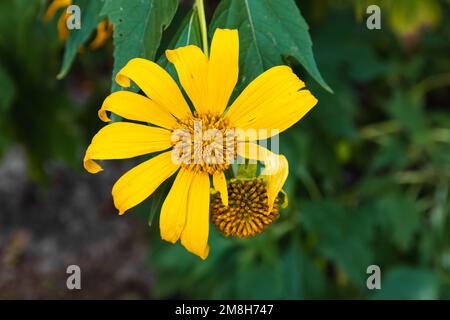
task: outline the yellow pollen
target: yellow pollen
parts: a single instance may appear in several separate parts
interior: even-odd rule
[[[268,204],[267,189],[262,178],[257,178],[250,180],[231,180],[228,184],[228,199],[229,203],[228,207],[223,205],[219,192],[211,196],[211,208],[210,212],[212,221],[224,236],[234,236],[241,238],[253,236],[262,232],[274,221],[279,217],[279,199],[276,198],[272,211],[268,213]]]
[[[230,128],[230,124],[228,120],[220,115],[210,113],[200,114],[194,113],[194,116],[183,121],[179,121],[179,128],[173,131],[174,135],[173,141],[174,145],[174,150],[181,162],[182,167],[194,172],[204,172],[212,174],[226,170],[236,157],[236,141],[234,129]]]

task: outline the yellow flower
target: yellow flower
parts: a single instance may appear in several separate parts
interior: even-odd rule
[[[115,184],[112,190],[114,202],[120,214],[135,206],[151,195],[160,184],[178,171],[175,181],[162,206],[160,217],[160,231],[163,239],[175,243],[179,238],[187,250],[205,259],[209,252],[208,242],[210,195],[210,175],[215,189],[220,191],[223,203],[228,203],[226,178],[224,172],[230,165],[230,161],[220,161],[227,157],[230,150],[245,158],[264,161],[267,185],[268,203],[270,210],[288,174],[288,165],[286,159],[255,143],[258,139],[266,139],[288,128],[297,122],[317,103],[317,99],[306,89],[304,83],[286,66],[273,67],[262,74],[249,84],[227,109],[229,100],[238,78],[238,64],[239,42],[237,30],[227,30],[217,29],[213,37],[209,59],[197,46],[190,45],[166,51],[167,58],[175,66],[181,85],[195,108],[193,113],[176,83],[166,71],[154,62],[139,58],[132,59],[116,76],[116,82],[123,87],[129,87],[132,80],[148,97],[128,91],[114,92],[106,98],[99,112],[99,117],[104,121],[110,121],[106,112],[112,112],[127,119],[147,123],[143,124],[118,122],[107,125],[96,134],[86,152],[83,165],[91,174],[103,170],[95,160],[119,159],[129,158],[156,152],[160,153],[125,173]],[[210,130],[226,135],[237,130],[258,130],[258,136],[245,136],[239,133],[225,143],[205,137]],[[180,140],[194,153],[178,161]],[[216,143],[222,148],[211,153],[210,146]],[[195,135],[204,135],[199,142]]]
[[[98,24],[96,34],[90,45],[91,49],[96,49],[103,45],[107,41],[111,35],[113,30],[113,26],[106,19]],[[50,4],[44,16],[44,21],[50,21],[54,17],[58,10],[65,9],[71,5],[72,5],[73,0],[53,0]],[[67,17],[68,19],[69,15],[65,10],[58,19],[57,24],[58,36],[62,41],[66,41],[69,35],[69,32],[66,25]]]

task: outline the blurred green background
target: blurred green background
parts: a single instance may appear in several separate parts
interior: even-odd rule
[[[450,299],[450,6],[449,1],[404,0],[400,1],[296,1],[309,25],[315,57],[321,73],[335,93],[331,95],[310,79],[300,67],[296,70],[319,101],[318,105],[295,126],[281,135],[281,152],[288,157],[291,171],[285,188],[289,196],[289,207],[283,211],[279,220],[258,237],[241,240],[224,238],[211,226],[211,256],[203,262],[179,246],[160,241],[157,218],[149,228],[147,221],[152,203],[149,199],[126,216],[117,217],[110,195],[112,184],[133,162],[112,162],[101,176],[91,176],[82,169],[83,153],[91,138],[103,124],[97,119],[97,110],[110,91],[113,59],[111,40],[97,50],[82,50],[69,73],[63,80],[56,80],[65,45],[58,37],[55,20],[43,22],[46,1],[0,0],[0,298],[120,298],[333,299]],[[71,263],[80,265],[83,271],[83,291],[71,292],[65,288],[65,267]],[[366,28],[367,4],[382,5],[382,30],[370,30]],[[367,290],[367,267],[374,264],[381,267],[381,290]],[[175,20],[181,20],[190,7],[190,1],[181,1]],[[207,1],[207,13],[209,19],[218,1]]]

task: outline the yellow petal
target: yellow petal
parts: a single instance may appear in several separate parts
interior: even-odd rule
[[[171,176],[179,167],[179,165],[174,164],[171,159],[171,151],[169,151],[156,156],[151,159],[144,162],[125,173],[113,186],[112,193],[115,206],[119,210],[119,214],[123,214],[127,210],[139,204],[153,193],[161,183]]]
[[[179,80],[189,98],[192,102],[197,112],[204,113],[208,111],[208,102],[207,98],[208,92],[207,84],[208,64],[208,59],[198,46],[188,45],[190,46],[180,47],[174,50],[166,50],[166,56],[169,61],[174,64],[178,74]]]
[[[97,27],[97,31],[94,39],[90,44],[90,48],[92,49],[96,49],[102,46],[110,37],[112,33],[113,29],[112,24],[109,23],[107,19],[105,19],[99,23]]]
[[[267,184],[267,191],[269,208],[269,212],[272,210],[274,202],[282,188],[284,184],[287,179],[289,170],[288,162],[284,155],[279,155],[277,162],[277,166],[278,170],[273,171],[272,174],[266,175],[262,173],[261,176],[266,178]]]
[[[157,64],[148,60],[140,58],[134,58],[129,61],[126,66],[121,69],[116,76],[116,82],[123,87],[129,87],[131,84],[130,79],[151,99],[164,108],[178,119],[185,119],[191,116],[192,114],[189,107],[176,83],[166,71]]]
[[[118,91],[111,94],[105,99],[101,108],[98,112],[100,119],[106,122],[111,121],[107,115],[107,111],[112,112],[122,117],[130,120],[139,121],[150,123],[169,129],[177,128],[177,120],[165,109],[153,101],[142,95],[133,92],[125,91]]]
[[[317,103],[317,99],[308,90],[304,89],[304,84],[292,71],[292,69],[286,66],[277,66],[268,70],[252,81],[234,102],[227,112],[226,117],[229,118],[233,126],[244,130],[249,129],[266,129],[269,131],[257,137],[259,139],[265,139],[281,132],[287,129],[298,121]]]
[[[238,144],[237,153],[242,157],[253,160],[259,160],[263,162],[265,167],[262,173],[261,171],[261,176],[266,178],[267,183],[268,197],[269,212],[271,211],[275,200],[282,188],[288,176],[288,163],[286,158],[282,155],[278,155],[263,147],[251,142],[243,142]]]
[[[184,228],[186,220],[188,195],[189,190],[194,174],[190,171],[186,170],[182,168],[179,172],[161,208],[160,223],[160,231],[162,239],[174,243],[179,239]]]
[[[172,146],[171,139],[171,132],[165,129],[147,126],[138,124],[122,122],[116,122],[108,125],[102,128],[94,137],[86,152],[84,160],[84,166],[87,171],[91,173],[97,173],[103,169],[93,160],[123,159],[133,157],[167,149]]]
[[[226,178],[224,172],[218,172],[213,175],[213,180],[214,190],[219,191],[221,196],[222,202],[225,206],[228,206],[228,194]]]
[[[187,250],[197,255],[205,260],[209,253],[208,239],[209,231],[209,217],[210,195],[210,188],[209,175],[205,173],[196,173],[192,181],[188,196],[187,211],[187,218],[185,227],[181,235],[181,243]]]
[[[239,39],[237,30],[220,29],[216,29],[212,40],[210,57],[208,67],[208,106],[210,111],[221,115],[229,103],[228,102],[238,79],[239,65]]]
[[[68,7],[68,6],[72,4],[72,0],[53,0],[49,6],[48,7],[44,16],[44,20],[47,21],[51,20],[59,9]]]
[[[58,35],[61,41],[66,41],[69,35],[69,31],[66,24],[66,21],[69,15],[65,12],[63,13],[62,13],[58,20],[57,25]]]

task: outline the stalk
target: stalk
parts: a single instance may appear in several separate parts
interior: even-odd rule
[[[206,56],[209,56],[208,38],[207,35],[207,27],[205,13],[203,0],[196,0],[195,3],[196,6],[200,24],[201,35],[202,37],[203,50]]]

